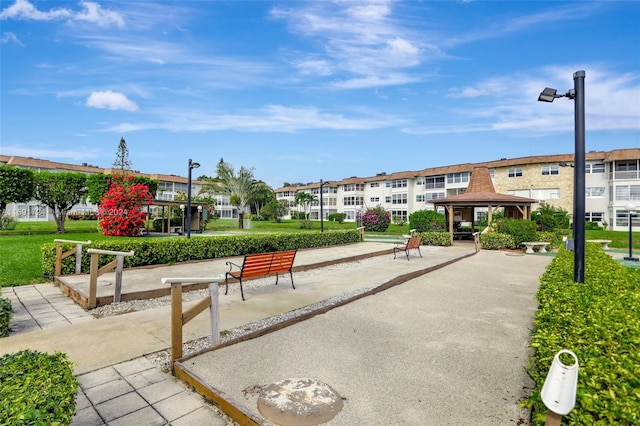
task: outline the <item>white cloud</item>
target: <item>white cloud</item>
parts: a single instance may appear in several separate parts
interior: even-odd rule
[[[86,22],[96,24],[102,27],[107,27],[113,25],[120,27],[124,27],[124,18],[119,13],[103,9],[98,3],[87,1],[80,1],[81,11],[75,11],[64,8],[56,8],[45,11],[40,11],[32,4],[27,0],[16,0],[14,4],[5,8],[0,14],[0,19],[12,19],[42,21],[67,20],[71,22]]]
[[[3,44],[11,43],[9,42],[14,43],[18,45],[23,46],[23,44],[17,37],[14,33],[10,32],[6,32],[2,34],[2,39],[1,37],[0,41]]]
[[[136,103],[128,99],[123,93],[108,91],[92,92],[85,104],[90,107],[104,109],[117,110],[121,109],[129,111],[136,111],[139,109]]]
[[[98,157],[98,152],[90,149],[74,150],[65,151],[65,150],[41,148],[29,148],[17,145],[9,145],[5,146],[2,146],[2,155],[13,156],[11,155],[36,158],[59,159],[70,159],[76,161],[89,159]]]

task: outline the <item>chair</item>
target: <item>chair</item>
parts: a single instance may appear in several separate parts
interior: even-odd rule
[[[409,250],[413,249],[417,249],[421,257],[422,257],[421,253],[420,248],[422,237],[420,236],[415,236],[410,238],[405,244],[398,245],[393,248],[394,258],[395,260],[396,256],[396,251],[404,251],[408,261],[409,259]]]

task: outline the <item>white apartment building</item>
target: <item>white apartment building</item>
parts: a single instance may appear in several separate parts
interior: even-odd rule
[[[461,194],[466,191],[473,168],[479,166],[486,166],[489,170],[496,192],[536,199],[538,203],[533,205],[534,210],[545,203],[565,209],[571,215],[573,211],[573,190],[574,170],[572,166],[573,154],[536,156],[477,163],[470,163],[412,171],[381,173],[368,177],[353,177],[323,183],[323,213],[326,220],[331,213],[345,213],[347,220],[355,221],[358,214],[370,208],[380,205],[390,212],[393,218],[406,219],[414,211],[435,208],[430,200]],[[599,152],[592,151],[586,154],[585,199],[586,220],[600,223],[614,230],[628,230],[629,218],[625,205],[632,202],[640,211],[640,149],[623,149]],[[317,201],[311,207],[310,219],[319,219],[320,210],[319,201],[320,183],[311,183],[300,187],[285,187],[275,190],[277,199],[288,200],[292,211],[302,211],[302,206],[295,206],[295,196],[298,191],[304,191],[317,197]],[[633,217],[633,226],[640,226],[640,214]],[[487,211],[476,209],[477,221]]]
[[[325,221],[331,213],[346,213],[346,220],[353,221],[367,209],[380,205],[390,212],[393,218],[406,219],[414,211],[434,208],[431,200],[465,193],[474,167],[485,166],[489,169],[496,192],[536,199],[533,210],[546,203],[562,208],[571,214],[573,210],[573,153],[558,155],[536,156],[499,160],[481,163],[469,163],[418,170],[388,173],[382,172],[369,177],[351,177],[336,181],[323,182],[322,189],[323,213]],[[624,206],[630,202],[640,209],[640,148],[592,152],[586,154],[585,220],[605,224],[612,230],[628,230],[628,213]],[[84,172],[88,174],[97,173],[112,173],[118,170],[101,168],[87,164],[75,165],[25,157],[0,155],[0,163],[39,170]],[[297,191],[304,191],[316,197],[310,208],[310,219],[320,220],[320,181],[303,186],[278,188],[275,192],[278,200],[288,200],[291,211],[303,212],[304,207],[294,204]],[[172,201],[181,193],[186,193],[188,181],[185,176],[136,173],[159,181],[157,200]],[[24,220],[54,220],[51,211],[36,201],[25,203],[13,203],[8,206],[6,214]],[[218,195],[215,210],[221,218],[238,218],[237,209],[230,204],[228,196]],[[85,203],[74,207],[73,212],[97,212],[97,206]],[[192,180],[192,194],[198,194],[204,182]],[[640,214],[633,217],[633,227],[640,227]],[[477,221],[486,212],[476,208]]]

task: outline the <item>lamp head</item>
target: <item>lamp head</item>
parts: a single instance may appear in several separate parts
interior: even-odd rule
[[[179,206],[181,210],[184,210],[185,209],[185,205],[183,204],[182,204]]]
[[[199,168],[200,166],[200,164],[196,162],[193,162],[192,159],[189,159],[189,168],[192,169]]]
[[[554,99],[558,97],[556,89],[546,87],[539,95],[538,101],[545,102],[553,102]]]

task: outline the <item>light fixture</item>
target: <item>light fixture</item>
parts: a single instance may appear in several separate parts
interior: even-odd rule
[[[192,170],[195,168],[199,168],[200,164],[189,159],[188,162],[188,177],[187,200],[187,238],[190,238],[191,230],[191,196],[192,174]]]
[[[585,142],[585,100],[584,87],[585,71],[577,71],[573,74],[574,88],[563,94],[558,95],[556,89],[547,87],[540,93],[538,101],[545,102],[552,102],[557,98],[565,97],[575,101],[574,120],[575,129],[574,134],[575,151],[574,160],[574,196],[573,227],[574,253],[574,282],[584,283],[585,255],[585,171],[586,167]]]
[[[636,206],[632,203],[628,203],[624,206],[628,213],[629,229],[629,256],[624,258],[624,260],[638,262],[639,258],[637,257],[633,257],[632,249],[633,247],[633,229],[632,220],[636,210]]]

